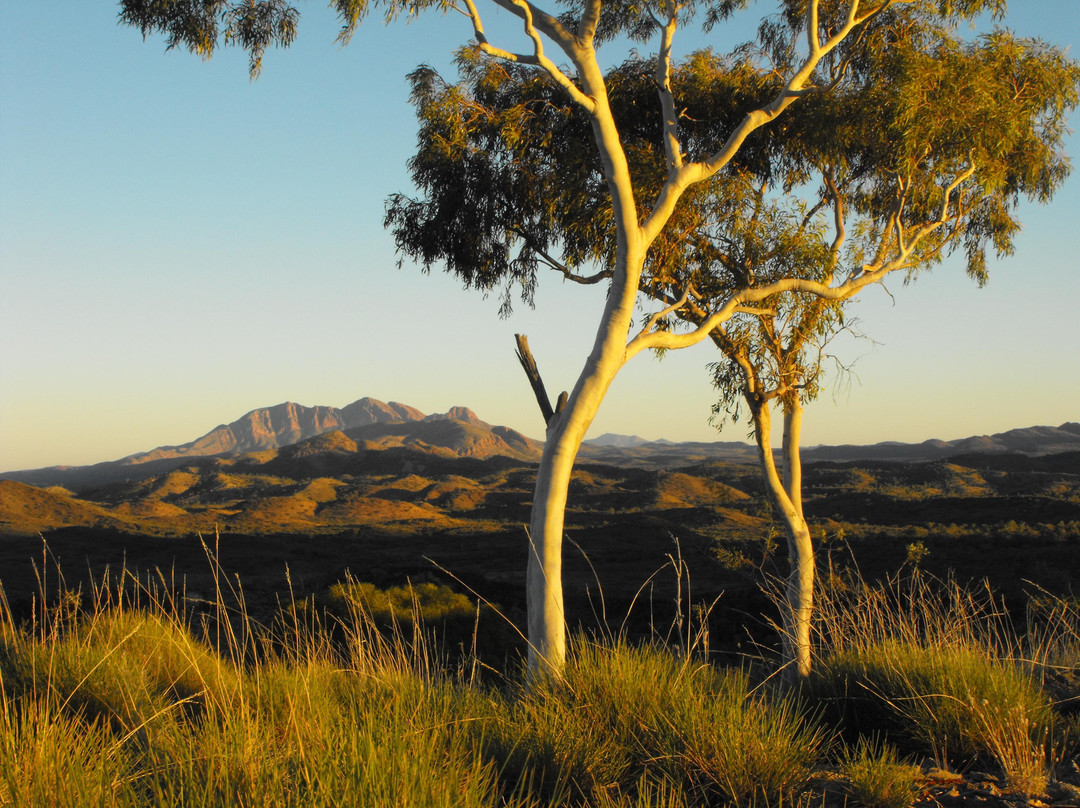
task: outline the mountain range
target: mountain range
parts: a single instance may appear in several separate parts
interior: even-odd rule
[[[57,531],[98,531],[144,537],[211,535],[219,529],[236,536],[390,535],[400,539],[442,535],[457,547],[463,536],[510,535],[528,520],[541,444],[507,427],[488,424],[465,406],[429,416],[404,404],[362,399],[341,409],[288,403],[254,411],[195,440],[91,466],[51,468],[0,474],[0,536],[57,535]],[[1080,524],[1080,425],[1071,422],[1060,427],[1036,427],[950,442],[884,443],[869,447],[816,447],[806,450],[807,513],[840,524],[872,515],[879,524],[892,524],[890,515],[927,524],[993,520]],[[583,445],[571,485],[570,521],[579,529],[620,536],[635,533],[719,538],[760,533],[763,527],[756,448],[744,441],[672,443],[609,435]]]
[[[330,406],[306,406],[290,402],[253,410],[229,424],[222,424],[196,440],[177,446],[164,446],[123,458],[118,463],[137,464],[166,459],[224,454],[239,454],[290,445],[326,432],[395,421],[407,422],[425,420],[425,415],[415,408],[395,402],[385,403],[365,396],[341,409]]]
[[[296,446],[329,433],[347,433],[357,440],[359,449],[383,449],[401,445],[447,457],[485,458],[497,455],[525,461],[538,459],[543,445],[507,427],[488,424],[467,407],[455,406],[445,413],[427,415],[412,406],[364,397],[342,408],[327,406],[307,406],[289,402],[253,410],[231,423],[219,425],[205,435],[181,445],[159,447],[116,460],[85,466],[60,466],[0,473],[0,480],[15,480],[37,486],[61,486],[76,491],[102,484],[147,478],[170,470],[192,460],[211,457],[230,458]],[[306,448],[315,452],[322,443]]]
[[[191,442],[174,446],[163,446],[116,460],[87,466],[64,466],[0,473],[0,480],[14,480],[37,486],[61,486],[74,491],[119,481],[143,479],[166,472],[194,459],[212,457],[231,458],[294,447],[293,456],[322,451],[330,440],[354,446],[356,450],[375,450],[402,447],[446,458],[486,459],[499,456],[521,461],[538,461],[543,444],[507,427],[488,424],[466,407],[453,407],[447,413],[426,414],[409,405],[364,397],[342,408],[330,406],[307,406],[289,402],[253,410],[231,423],[221,425]],[[1038,426],[951,441],[931,440],[916,444],[884,442],[868,446],[811,446],[803,450],[804,461],[937,460],[961,454],[1013,454],[1035,456],[1080,450],[1080,423],[1068,422],[1057,427]],[[698,462],[755,462],[756,447],[744,441],[690,442],[677,443],[609,433],[585,442],[580,453],[581,461],[663,469]],[[305,447],[305,443],[329,434],[340,434]]]

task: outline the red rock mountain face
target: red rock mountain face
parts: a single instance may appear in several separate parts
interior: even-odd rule
[[[326,406],[309,407],[291,402],[254,410],[228,425],[222,425],[194,441],[178,446],[165,446],[124,458],[123,463],[131,465],[172,458],[205,456],[229,453],[238,454],[287,446],[331,430],[342,430],[379,423],[423,420],[425,415],[414,408],[395,402],[386,403],[366,397],[341,408]],[[466,412],[478,421],[472,413],[462,408],[453,408]],[[435,418],[448,416],[428,416]]]
[[[343,427],[348,428],[392,421],[416,421],[421,420],[426,416],[420,411],[407,405],[396,402],[385,403],[369,397],[364,397],[338,411],[344,418]]]

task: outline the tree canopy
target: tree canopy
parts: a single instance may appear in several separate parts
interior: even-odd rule
[[[985,283],[987,250],[1010,255],[1020,199],[1047,201],[1070,170],[1062,145],[1067,113],[1076,103],[1078,68],[1058,49],[997,30],[970,44],[959,41],[947,30],[901,8],[876,22],[846,62],[853,77],[828,93],[810,95],[778,122],[760,131],[734,156],[726,172],[686,191],[646,260],[642,289],[660,299],[693,285],[701,312],[734,289],[762,287],[787,276],[839,283],[883,267],[915,274],[962,247],[970,276]],[[395,195],[389,200],[386,220],[401,253],[429,268],[442,267],[477,289],[502,288],[507,309],[517,295],[530,302],[541,270],[552,270],[581,283],[610,278],[617,244],[610,198],[586,114],[581,114],[548,76],[525,67],[483,59],[475,48],[459,54],[459,82],[449,83],[428,66],[411,73],[412,97],[420,123],[417,152],[409,168],[423,198]],[[679,130],[686,160],[700,159],[744,114],[777,94],[780,79],[770,64],[703,51],[672,67],[670,82],[679,105]],[[635,57],[604,76],[644,221],[668,177],[652,61]]]

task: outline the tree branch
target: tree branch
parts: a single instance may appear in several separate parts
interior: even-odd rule
[[[685,305],[689,299],[691,294],[695,294],[692,285],[687,285],[681,297],[659,312],[653,314],[642,329],[641,334],[646,334],[651,333],[657,322]]]
[[[579,23],[578,32],[578,37],[581,42],[591,45],[594,41],[602,7],[602,0],[587,0],[584,12]]]
[[[820,43],[816,22],[820,0],[812,0],[807,6],[807,26],[815,32],[808,40],[810,51],[798,69],[770,102],[746,114],[740,123],[716,152],[703,161],[686,163],[673,172],[659,193],[652,211],[641,228],[646,244],[652,243],[671,217],[677,202],[687,187],[710,178],[729,163],[751,133],[777,117],[802,95],[819,63],[843,41],[855,28],[887,8],[894,0],[885,0],[872,10],[860,16],[858,12],[859,0],[852,0],[845,23],[835,31],[824,44]]]
[[[548,264],[549,268],[561,273],[565,279],[581,285],[593,285],[601,281],[612,278],[612,272],[609,270],[602,270],[592,275],[584,276],[573,272],[567,268],[560,265],[552,264]]]
[[[846,238],[845,215],[844,200],[837,187],[830,171],[822,171],[823,178],[830,197],[833,203],[835,236],[830,246],[830,251],[832,266],[830,272],[830,276],[835,272],[835,268],[839,261],[840,251]]]
[[[706,338],[712,330],[725,322],[743,306],[756,303],[778,294],[794,292],[809,293],[826,300],[845,300],[872,283],[880,281],[887,274],[906,266],[906,255],[894,260],[881,269],[865,272],[852,278],[838,286],[830,286],[819,282],[801,278],[785,278],[757,288],[744,289],[728,298],[721,306],[705,319],[693,331],[680,333],[651,331],[645,328],[627,344],[626,355],[627,361],[642,350],[651,349],[671,350],[692,346]]]
[[[509,226],[508,230],[518,235],[525,243],[527,248],[536,254],[545,265],[563,275],[565,279],[584,285],[590,285],[611,277],[611,270],[602,270],[592,275],[586,276],[576,273],[565,264],[552,256],[546,251],[538,246],[535,239],[526,231],[522,228],[517,226]]]
[[[660,48],[657,57],[655,75],[661,106],[663,121],[663,137],[667,166],[669,175],[683,166],[683,157],[678,135],[678,117],[671,84],[671,48],[677,25],[677,12],[678,8],[672,0],[666,0],[666,7],[668,18],[662,29]]]
[[[548,36],[569,56],[573,59],[580,49],[580,41],[554,17],[533,6],[528,0],[492,0],[499,6],[509,11],[522,20],[524,31],[533,44],[534,53],[524,63],[536,65],[544,69],[572,100],[592,115],[596,110],[595,101],[579,89],[561,69],[545,55],[541,33]],[[490,54],[512,61],[520,61],[521,56],[481,43],[481,48]],[[474,8],[473,0],[464,0]],[[479,18],[477,13],[474,17],[474,25]]]

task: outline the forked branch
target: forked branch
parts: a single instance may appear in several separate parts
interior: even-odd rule
[[[543,382],[528,344],[526,335],[516,333],[515,338],[517,346],[516,355],[528,378],[546,424],[550,423],[555,413],[552,407]]]
[[[689,186],[707,180],[727,165],[753,132],[778,116],[800,97],[813,89],[809,84],[818,65],[859,26],[889,7],[894,0],[884,0],[869,11],[859,14],[859,0],[851,0],[845,21],[822,44],[817,27],[820,0],[808,0],[806,14],[809,52],[799,67],[770,102],[748,113],[715,152],[705,160],[685,163],[670,172],[669,177],[658,195],[652,211],[642,226],[642,231],[647,243],[651,243],[667,224],[680,197]]]

